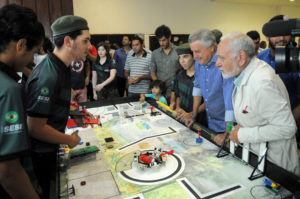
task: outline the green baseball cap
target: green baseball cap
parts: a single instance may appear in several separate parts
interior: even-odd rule
[[[52,25],[51,24],[51,29],[54,37],[57,36],[72,32],[80,30],[89,30],[88,24],[86,20],[84,18],[77,16],[70,15],[67,15],[60,17],[54,21]]]
[[[176,50],[176,51],[178,55],[185,54],[193,54],[190,48],[190,47],[189,43],[186,43],[182,44],[183,45],[177,47]]]

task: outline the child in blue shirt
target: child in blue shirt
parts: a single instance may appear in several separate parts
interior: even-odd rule
[[[154,81],[150,83],[150,88],[152,92],[152,94],[141,94],[140,97],[140,101],[145,101],[145,97],[147,97],[155,99],[167,105],[168,105],[166,98],[162,95],[165,93],[166,89],[165,83],[163,81],[159,80],[154,80]]]

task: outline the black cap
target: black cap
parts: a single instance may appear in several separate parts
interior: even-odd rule
[[[269,20],[272,21],[276,21],[281,20],[285,21],[289,19],[289,16],[287,15],[277,15],[273,17]]]
[[[178,55],[185,54],[193,54],[190,48],[190,47],[189,43],[184,43],[186,44],[183,44],[175,49],[177,50],[176,51]]]

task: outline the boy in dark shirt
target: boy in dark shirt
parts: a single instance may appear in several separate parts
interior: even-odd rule
[[[55,48],[53,53],[49,53],[45,59],[35,68],[29,77],[25,87],[27,103],[27,121],[29,133],[32,139],[32,157],[35,174],[37,177],[45,198],[49,198],[50,185],[51,179],[55,171],[56,165],[56,155],[59,144],[65,144],[72,148],[80,142],[80,138],[77,131],[70,135],[64,134],[70,109],[71,91],[70,70],[69,66],[73,60],[85,60],[88,54],[88,50],[91,49],[89,28],[86,20],[77,16],[67,15],[59,18],[52,24],[51,28],[53,33]]]
[[[171,104],[175,104],[177,114],[177,118],[181,120],[188,114],[192,115],[193,107],[193,95],[192,95],[194,84],[194,80],[195,62],[193,58],[193,54],[188,43],[185,43],[176,49],[176,51],[179,57],[179,62],[182,68],[182,70],[178,72],[175,76],[173,81],[172,92],[176,93],[175,94],[175,98],[174,101],[171,101]],[[199,113],[204,114],[204,103],[201,104],[199,108]],[[204,121],[200,121],[200,123],[205,124],[206,122]],[[206,117],[202,117],[200,118],[204,118]]]
[[[19,162],[21,158],[29,154],[29,142],[26,123],[25,113],[22,100],[23,98],[21,90],[21,86],[16,82],[21,78],[15,73],[24,71],[24,66],[33,61],[33,55],[37,52],[41,45],[45,34],[42,24],[37,21],[36,14],[30,9],[12,4],[0,8],[0,97],[0,184],[0,199],[10,198],[35,199],[39,198],[32,185],[26,172]]]

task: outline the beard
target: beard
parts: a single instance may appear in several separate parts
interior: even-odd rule
[[[269,45],[271,49],[275,50],[276,47],[281,46],[287,47],[289,43],[289,42],[285,40],[281,40],[277,42],[273,43],[269,38]]]
[[[170,46],[170,42],[166,43],[165,45],[161,46],[163,49],[168,49]]]
[[[241,72],[243,70],[239,67],[238,66],[235,60],[234,60],[233,64],[234,66],[233,70],[229,72],[225,72],[224,70],[221,70],[222,74],[222,77],[225,79],[238,76]]]

